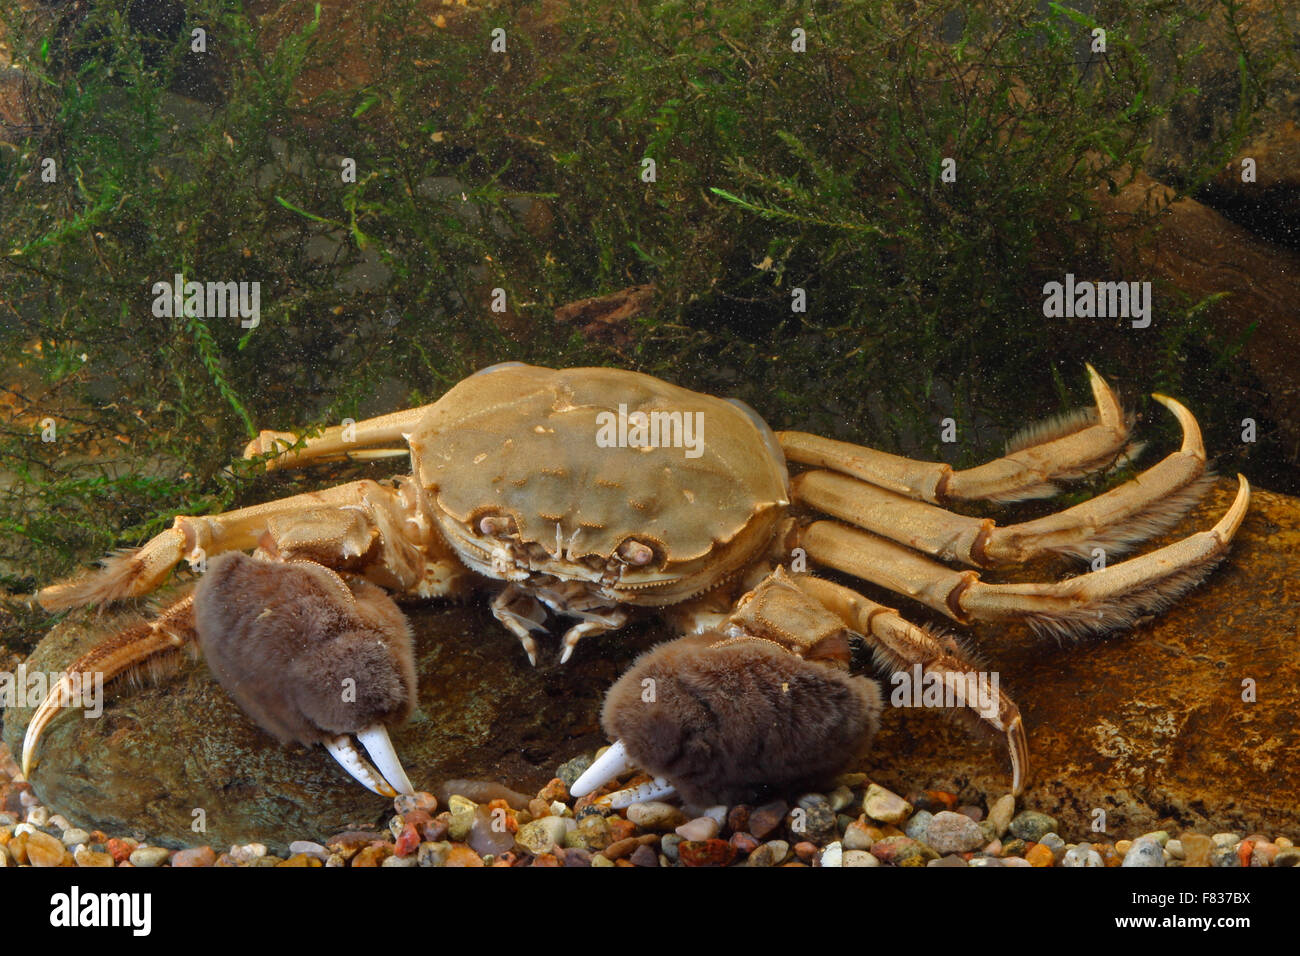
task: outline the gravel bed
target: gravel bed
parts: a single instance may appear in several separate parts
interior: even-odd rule
[[[188,867],[193,866],[608,866],[995,866],[1064,867],[1297,866],[1300,850],[1284,835],[1155,831],[1112,842],[1101,835],[1063,834],[1056,818],[1018,805],[1012,794],[990,795],[984,805],[960,805],[955,794],[931,790],[901,796],[858,774],[842,774],[827,791],[762,804],[683,809],[670,803],[646,801],[616,812],[599,801],[602,792],[574,801],[567,788],[593,759],[583,756],[561,766],[556,776],[532,798],[496,798],[478,802],[457,792],[446,795],[445,805],[429,792],[397,797],[385,829],[351,831],[294,841],[279,856],[259,842],[219,850],[208,845],[174,850],[82,828],[41,805],[7,749],[0,743],[0,866]]]

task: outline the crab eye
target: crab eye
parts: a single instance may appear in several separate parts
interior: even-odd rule
[[[515,520],[512,516],[499,514],[488,514],[480,518],[477,524],[481,534],[492,536],[507,536],[517,533],[517,525]]]
[[[617,550],[618,556],[630,565],[641,567],[648,565],[655,560],[655,552],[653,548],[635,539],[629,538],[622,543]]]

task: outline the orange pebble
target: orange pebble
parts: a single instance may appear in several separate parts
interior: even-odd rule
[[[414,825],[407,823],[396,840],[394,849],[397,856],[406,857],[417,851],[421,841],[421,835]]]
[[[462,844],[453,844],[452,848],[448,853],[444,863],[445,867],[483,867],[484,863],[481,857],[469,846]]]
[[[1025,854],[1025,859],[1028,860],[1033,867],[1050,867],[1054,865],[1054,856],[1052,851],[1047,847],[1038,843],[1034,843],[1028,848]]]
[[[106,849],[113,858],[116,863],[121,863],[128,859],[135,845],[117,838],[112,838],[107,841]]]
[[[636,825],[620,817],[609,817],[608,822],[612,843],[633,836],[636,831]]]
[[[924,792],[929,798],[935,802],[943,805],[944,809],[951,811],[955,811],[957,806],[957,795],[943,791],[932,790],[928,790]]]

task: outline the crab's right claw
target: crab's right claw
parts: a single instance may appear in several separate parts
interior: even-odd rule
[[[394,750],[386,728],[381,724],[377,724],[357,733],[357,739],[363,746],[373,762],[367,761],[353,744],[347,734],[323,741],[323,745],[339,764],[356,780],[374,793],[391,798],[401,794],[411,794],[414,790]]]
[[[404,721],[414,706],[416,682],[409,625],[396,605],[380,588],[361,580],[344,581],[337,573],[312,561],[277,562],[228,551],[212,559],[194,594],[194,612],[199,645],[213,675],[254,722],[283,741],[322,745],[355,780],[384,797],[414,791],[389,738],[388,727]],[[371,761],[350,740],[353,733]]]

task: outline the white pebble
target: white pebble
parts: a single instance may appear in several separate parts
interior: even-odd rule
[[[64,829],[62,835],[62,841],[65,846],[71,847],[76,845],[89,843],[90,839],[89,833],[85,829],[68,827]]]
[[[840,786],[831,791],[827,796],[832,810],[838,812],[848,807],[853,801],[853,791],[849,788],[845,786]]]
[[[710,817],[698,817],[677,827],[675,831],[683,840],[700,841],[711,839],[717,835],[720,829],[718,822]]]
[[[1068,848],[1062,862],[1062,866],[1071,868],[1086,867],[1104,867],[1104,862],[1099,853],[1087,844],[1078,844]]]
[[[325,847],[317,843],[310,841],[301,840],[292,842],[289,846],[289,855],[292,856],[300,854],[318,858],[323,861],[328,859],[330,854]]]
[[[863,850],[848,850],[843,852],[842,859],[842,867],[878,867],[881,865],[878,859],[872,854]]]
[[[729,807],[725,805],[717,805],[704,809],[703,816],[710,818],[717,822],[720,829],[725,826],[728,814]]]
[[[252,843],[244,845],[232,845],[229,852],[232,859],[240,863],[249,863],[266,855],[267,849],[265,845],[258,843]]]
[[[56,827],[62,832],[71,828],[71,823],[65,817],[60,814],[52,814],[49,818],[48,825]]]
[[[33,807],[29,810],[25,821],[36,827],[43,827],[49,824],[49,812],[47,808],[38,805]]]
[[[841,842],[836,841],[827,845],[823,851],[818,865],[821,867],[843,867],[843,848]]]

